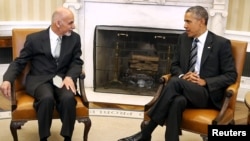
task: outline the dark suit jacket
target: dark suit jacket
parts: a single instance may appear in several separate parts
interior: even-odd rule
[[[56,75],[60,75],[63,79],[66,75],[72,77],[75,82],[77,78],[80,74],[82,70],[83,60],[80,58],[82,53],[81,50],[81,44],[80,37],[76,32],[72,32],[71,36],[63,36],[61,46],[61,53],[57,63],[52,55],[50,46],[49,27],[48,29],[39,32],[28,35],[24,44],[24,48],[20,51],[20,56],[10,63],[10,65],[4,75],[3,80],[7,80],[13,82],[18,74],[20,73],[28,62],[30,62],[30,71],[26,78],[26,89],[29,94],[33,95],[36,88],[42,83],[50,81]]]
[[[209,31],[207,36],[202,55],[200,70],[200,77],[205,80],[207,84],[206,87],[208,91],[213,105],[218,108],[221,108],[223,98],[225,89],[231,84],[235,82],[237,77],[237,74],[234,61],[231,50],[231,44],[230,40],[224,38],[216,35]],[[184,34],[180,35],[172,62],[171,70],[171,74],[178,76],[181,74],[184,74],[188,72],[189,54],[193,38],[189,38],[185,32]]]

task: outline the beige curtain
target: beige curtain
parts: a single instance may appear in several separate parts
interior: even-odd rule
[[[227,23],[226,29],[228,30],[232,30],[243,31],[250,32],[250,0],[229,0],[228,12]]]
[[[64,0],[0,0],[0,21],[50,21],[51,15],[55,8],[59,6],[63,6]],[[226,29],[229,30],[233,30],[250,32],[250,0],[229,0],[229,5],[228,9],[229,9],[228,13]]]
[[[59,6],[62,6],[64,2],[64,0],[0,0],[0,21],[50,21],[52,12]]]

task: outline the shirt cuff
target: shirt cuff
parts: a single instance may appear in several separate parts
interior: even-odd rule
[[[177,77],[181,78],[185,75],[183,74],[181,74]]]

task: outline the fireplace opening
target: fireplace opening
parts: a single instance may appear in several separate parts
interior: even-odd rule
[[[159,85],[159,78],[163,75],[169,73],[170,65],[174,47],[175,47],[178,39],[179,34],[180,34],[184,31],[182,30],[165,29],[155,28],[138,27],[116,26],[111,26],[99,25],[95,27],[93,59],[94,61],[94,91],[98,92],[122,94],[143,95],[149,96],[154,95]]]

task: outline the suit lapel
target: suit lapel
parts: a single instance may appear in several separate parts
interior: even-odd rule
[[[212,47],[212,36],[211,32],[208,32],[208,33],[204,47],[202,55],[201,64],[200,68],[201,67],[202,69],[202,66],[210,53],[211,53],[213,45]]]
[[[59,59],[59,63],[61,59],[60,58],[64,58],[63,57],[65,54],[67,50],[66,50],[68,46],[69,48],[68,42],[69,44],[68,39],[70,36],[62,36],[61,49],[61,50],[60,54]]]
[[[51,47],[49,33],[49,29],[48,29],[42,34],[45,34],[41,37],[44,37],[40,40],[42,40],[42,45],[45,55],[49,58],[53,58],[51,51]]]

